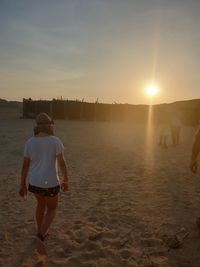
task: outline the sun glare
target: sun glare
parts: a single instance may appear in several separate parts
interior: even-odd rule
[[[148,88],[147,86],[146,93],[151,96],[155,96],[158,92],[158,88],[154,85],[150,85]]]

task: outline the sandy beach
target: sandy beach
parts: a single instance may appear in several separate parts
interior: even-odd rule
[[[181,145],[175,148],[170,145],[168,149],[163,149],[158,146],[157,127],[152,127],[150,134],[146,125],[133,125],[124,123],[64,121],[59,120],[55,122],[55,134],[60,137],[64,144],[70,180],[70,192],[60,194],[59,207],[56,218],[47,241],[48,255],[44,266],[51,267],[63,266],[70,267],[184,267],[200,267],[200,235],[195,223],[196,217],[200,215],[200,173],[196,175],[191,174],[188,168],[192,141],[196,129],[183,127],[181,134]],[[1,149],[0,160],[0,210],[0,267],[24,267],[41,266],[37,261],[33,243],[35,232],[34,216],[35,202],[34,197],[29,193],[26,200],[21,199],[18,194],[24,142],[32,135],[34,121],[30,119],[19,119],[20,115],[18,110],[2,110],[0,117],[1,130],[0,135],[0,145]],[[168,244],[167,240],[176,237],[179,243],[173,246]]]

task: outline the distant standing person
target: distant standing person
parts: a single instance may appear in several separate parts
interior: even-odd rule
[[[179,145],[180,139],[181,123],[181,121],[179,115],[175,113],[171,115],[171,121],[170,123],[171,131],[172,145],[175,146]]]
[[[168,148],[168,145],[170,133],[169,118],[169,114],[167,109],[166,108],[162,108],[159,113],[158,117],[159,133],[159,140],[158,145],[164,148]]]
[[[197,159],[200,151],[200,128],[199,128],[196,134],[193,142],[192,149],[190,164],[190,169],[194,174],[195,172],[196,174],[198,167]]]
[[[58,201],[58,194],[60,190],[64,191],[68,191],[68,178],[67,169],[63,152],[64,152],[64,147],[60,139],[53,134],[53,120],[45,113],[40,113],[36,118],[36,126],[34,129],[34,136],[28,139],[28,140],[25,144],[24,153],[24,157],[21,174],[21,183],[19,193],[21,197],[25,197],[27,194],[27,190],[33,193],[36,199],[37,203],[35,214],[37,226],[36,241],[36,248],[39,254],[46,254],[45,239],[48,233],[50,227],[55,217]],[[63,176],[63,181],[60,183],[57,170],[57,161]],[[28,189],[26,180],[28,176]]]
[[[169,125],[166,123],[162,123],[161,125],[160,123],[159,130],[159,144],[158,142],[159,146],[160,146],[164,148],[168,148],[169,131]]]

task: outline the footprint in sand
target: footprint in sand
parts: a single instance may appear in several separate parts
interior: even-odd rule
[[[79,261],[69,262],[65,259],[61,258],[63,259],[59,259],[55,258],[53,260],[52,258],[49,262],[49,265],[45,266],[46,267],[64,267],[62,266],[70,267],[74,267],[81,266]]]
[[[105,254],[104,250],[99,248],[99,250],[97,250],[89,252],[87,251],[82,254],[81,257],[83,260],[95,260],[95,261],[101,258],[105,258]]]
[[[96,216],[90,216],[89,218],[88,216],[88,221],[91,222],[95,223],[96,221],[97,223],[98,219]]]
[[[67,254],[66,256],[67,252],[66,254],[67,250],[66,252],[65,249],[61,247],[55,249],[56,258],[66,258]]]
[[[129,267],[140,267],[136,261],[132,260],[133,261],[129,262],[124,266]]]
[[[162,246],[163,242],[161,239],[155,238],[141,238],[140,243],[145,247],[151,247],[158,246]]]
[[[61,267],[64,266],[75,267],[82,266],[82,262],[79,258],[75,257],[70,257],[72,258],[69,258],[67,262],[66,261],[65,265],[60,265]]]
[[[86,233],[82,230],[78,230],[74,232],[75,236],[74,239],[77,243],[81,244],[85,242],[84,241],[88,238],[87,237]]]
[[[88,240],[85,244],[85,248],[89,251],[91,252],[92,251],[96,251],[100,250],[100,246],[94,242]]]
[[[66,238],[64,241],[63,239],[61,243],[60,241],[60,246],[64,249],[65,255],[65,257],[67,257],[71,256],[72,252],[75,251],[80,250],[80,244],[78,243],[74,240],[68,239]]]
[[[103,236],[103,233],[101,232],[97,232],[95,233],[91,233],[93,234],[89,235],[88,239],[92,241],[96,241],[100,240]]]
[[[31,257],[23,262],[21,265],[23,267],[42,267],[46,266],[46,256],[38,254],[34,254],[36,255],[33,255],[33,257]]]
[[[169,266],[168,259],[166,257],[162,256],[150,256],[150,259],[154,267],[155,266],[167,266],[165,267]]]
[[[96,226],[102,228],[102,229],[106,228],[108,231],[108,229],[106,225],[103,221],[98,221],[96,224]]]
[[[80,220],[76,220],[75,222],[74,220],[74,225],[73,229],[77,230],[81,228],[83,226],[83,222]]]
[[[120,254],[122,258],[127,260],[128,259],[132,256],[132,253],[127,249],[123,249],[125,250],[121,250],[120,253]]]

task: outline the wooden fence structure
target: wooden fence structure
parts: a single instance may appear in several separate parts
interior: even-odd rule
[[[67,100],[62,100],[54,99],[50,101],[48,100],[34,100],[30,99],[23,99],[23,118],[35,118],[37,114],[41,112],[45,112],[50,115],[54,119],[72,120],[91,121],[112,121],[140,123],[146,123],[148,119],[149,109],[148,105],[115,104],[94,103],[90,103],[81,101]],[[153,121],[164,120],[166,110],[170,110],[171,116],[178,112],[184,125],[195,125],[199,123],[200,117],[200,101],[189,105],[186,101],[169,104],[162,104],[153,106],[154,113]]]
[[[59,100],[53,99],[52,101],[42,100],[23,99],[23,118],[35,118],[37,114],[41,112],[45,112],[50,115],[54,119],[74,120],[91,121],[127,121],[131,120],[138,121],[145,121],[147,117],[148,108],[145,106],[137,107],[133,105],[125,104],[112,104],[94,103],[90,103],[81,101],[65,100]]]

